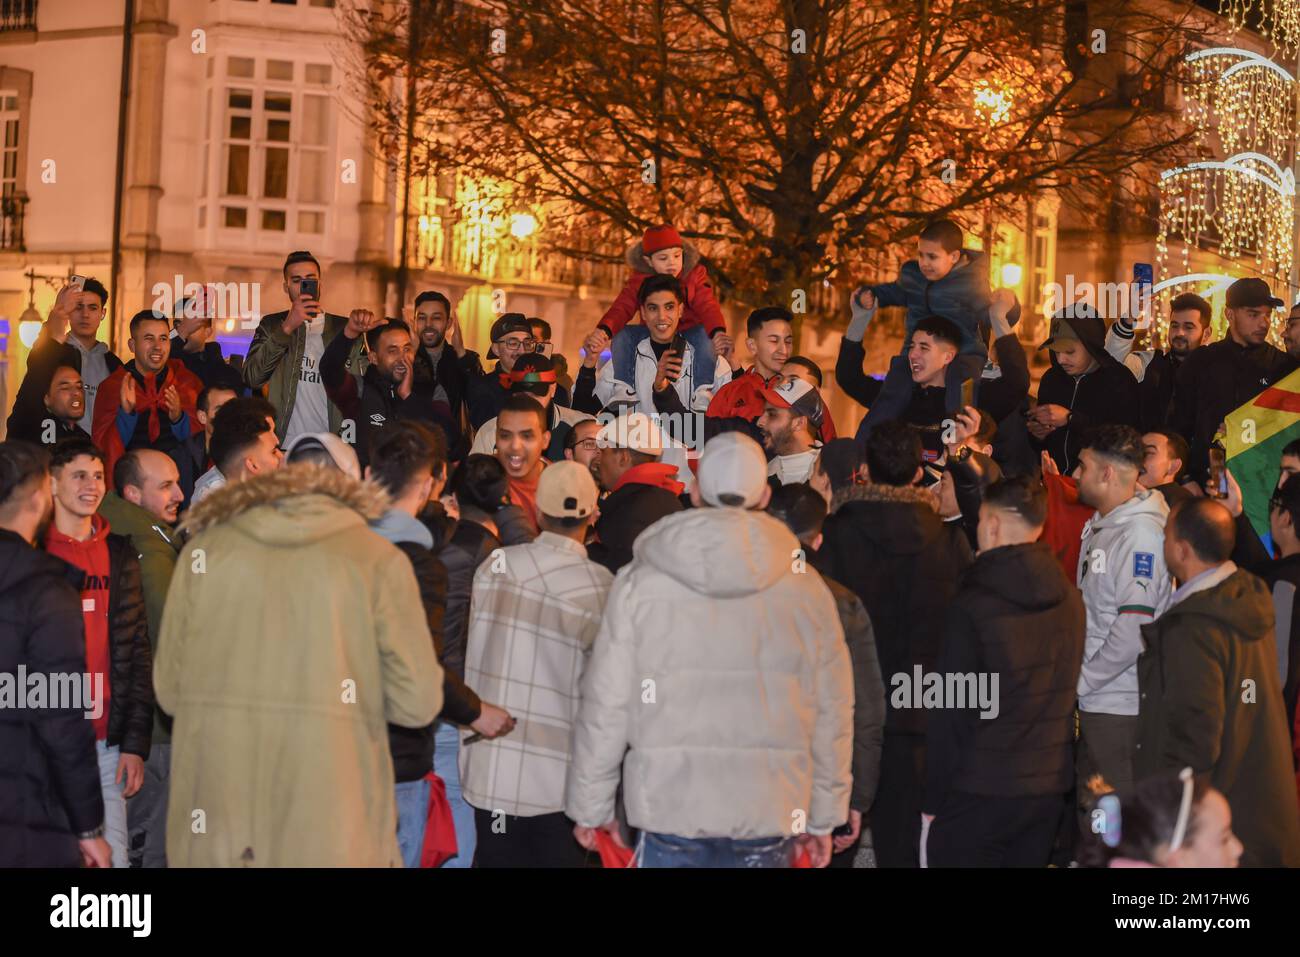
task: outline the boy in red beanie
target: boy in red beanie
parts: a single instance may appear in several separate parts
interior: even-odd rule
[[[697,386],[713,384],[718,355],[730,361],[735,346],[727,332],[724,318],[697,249],[683,241],[675,228],[666,224],[646,229],[642,240],[628,248],[626,260],[632,271],[623,289],[586,341],[585,349],[598,355],[608,346],[614,366],[614,378],[621,383],[634,383],[637,346],[650,334],[643,324],[628,325],[638,312],[637,292],[645,279],[654,274],[669,274],[678,278],[685,300],[678,332],[693,346],[694,381]]]

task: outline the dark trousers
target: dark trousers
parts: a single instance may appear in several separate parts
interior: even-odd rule
[[[878,867],[919,867],[919,847],[924,776],[925,737],[920,735],[896,734],[886,731],[883,740],[880,775],[876,799],[871,812],[870,830]]]
[[[1138,717],[1134,715],[1120,715],[1079,711],[1080,735],[1076,757],[1076,773],[1080,826],[1086,834],[1090,828],[1090,809],[1098,794],[1110,790],[1130,791],[1134,781],[1133,762],[1136,743]],[[1103,780],[1104,786],[1100,793],[1090,786],[1098,776]]]
[[[473,867],[480,868],[582,867],[588,864],[588,853],[575,839],[573,833],[574,823],[561,812],[528,817],[499,814],[474,808],[476,846]]]
[[[1066,808],[1065,795],[1018,797],[977,795],[955,792],[947,796],[930,827],[927,845],[928,867],[1046,867],[1049,862],[1058,825]]]

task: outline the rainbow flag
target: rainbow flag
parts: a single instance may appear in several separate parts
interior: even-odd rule
[[[1252,526],[1271,553],[1271,539],[1268,504],[1280,476],[1280,461],[1282,449],[1293,440],[1300,439],[1300,369],[1266,389],[1249,402],[1236,409],[1225,418],[1226,430],[1223,441],[1229,470],[1241,488],[1245,512]]]

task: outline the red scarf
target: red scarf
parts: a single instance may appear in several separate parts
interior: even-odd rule
[[[674,479],[678,472],[678,466],[659,462],[649,462],[630,467],[620,478],[611,490],[611,494],[627,484],[643,484],[668,490],[675,496],[680,495],[686,489],[683,483]]]

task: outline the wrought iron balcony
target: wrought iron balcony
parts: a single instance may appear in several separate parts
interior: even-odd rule
[[[36,29],[38,0],[0,0],[0,32]]]
[[[29,200],[27,193],[10,194],[0,197],[0,250],[25,251],[24,228],[25,208]]]

